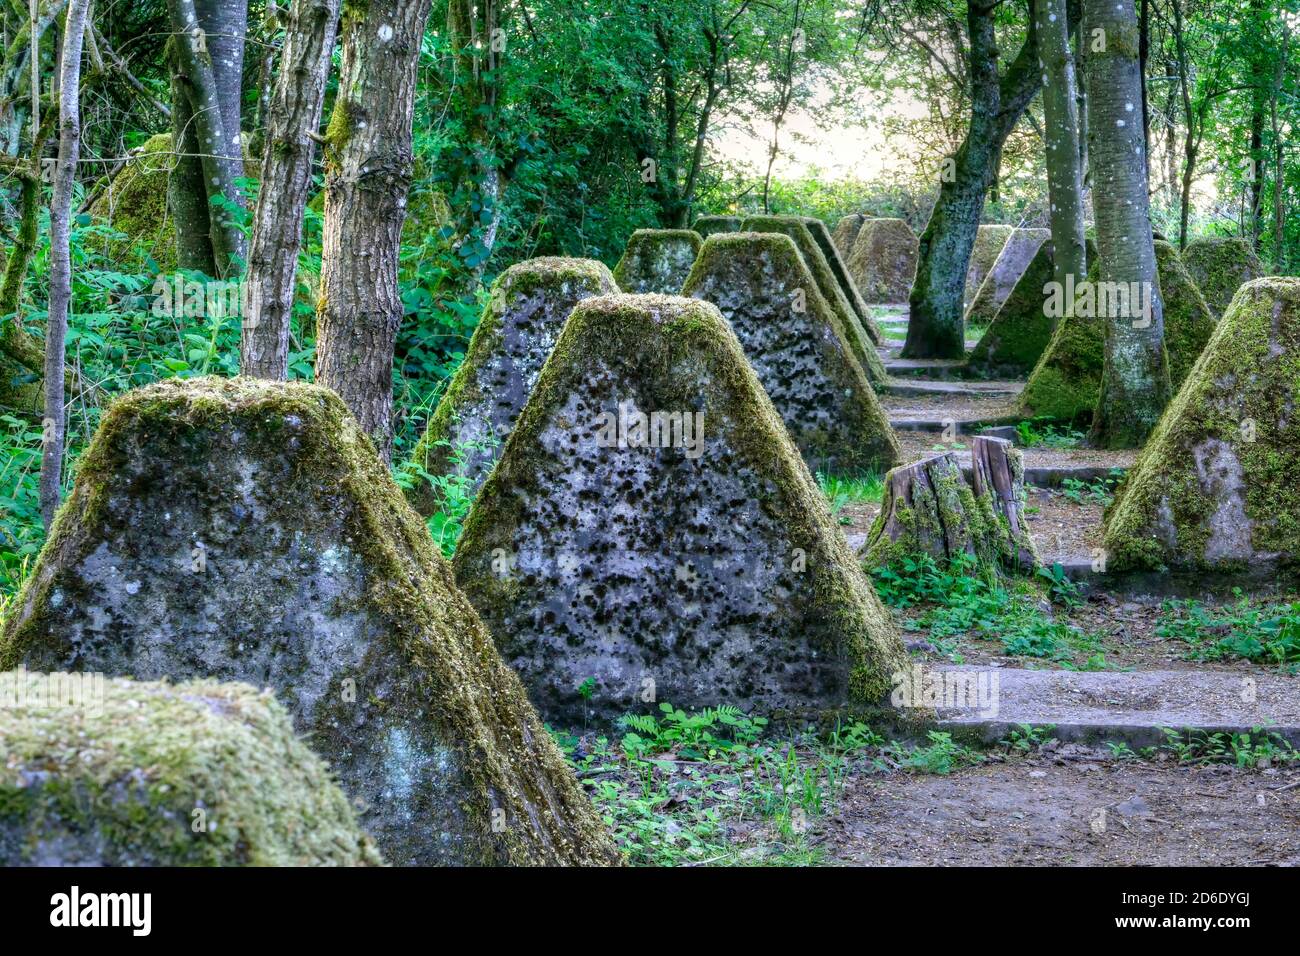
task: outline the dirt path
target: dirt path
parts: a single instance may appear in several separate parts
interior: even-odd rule
[[[1300,787],[1281,791],[1282,786],[1300,781],[1300,770],[1238,770],[1224,766],[1181,767],[1170,762],[1116,761],[1089,750],[1063,746],[1056,755],[1026,757],[959,770],[947,776],[894,774],[857,776],[848,782],[837,813],[824,820],[817,837],[829,863],[861,865],[1300,865]]]

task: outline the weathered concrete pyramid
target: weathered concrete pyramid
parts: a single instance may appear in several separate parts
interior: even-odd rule
[[[329,762],[389,863],[576,863],[612,861],[615,855],[599,819],[528,703],[521,685],[496,654],[489,636],[372,446],[333,391],[306,384],[210,379],[163,382],[128,394],[112,405],[81,462],[75,486],[0,637],[0,667],[129,674],[141,679],[209,677],[271,687],[309,745]]]
[[[1205,299],[1216,320],[1225,313],[1237,291],[1243,284],[1264,275],[1265,271],[1248,239],[1238,237],[1206,237],[1189,242],[1182,253],[1182,258],[1189,274]]]
[[[918,240],[907,223],[900,219],[868,219],[862,223],[847,261],[849,273],[867,303],[898,303],[907,301],[915,275],[919,253]]]
[[[697,218],[692,228],[702,239],[707,239],[710,235],[720,232],[735,232],[740,230],[743,217],[722,215],[707,215]]]
[[[993,265],[986,275],[966,313],[966,322],[971,325],[986,326],[992,321],[1046,241],[1050,239],[1050,231],[1045,229],[1027,229],[1017,228],[1012,232]]]
[[[594,260],[565,258],[539,258],[518,263],[505,270],[494,283],[489,301],[471,339],[463,360],[432,416],[412,457],[432,475],[464,474],[475,491],[488,472],[572,308],[584,298],[619,291],[606,265]],[[438,507],[440,497],[426,481],[409,494],[413,504],[426,515]]]
[[[1045,290],[1054,279],[1054,245],[1050,239],[1042,244],[968,358],[968,366],[982,374],[1019,376],[1032,371],[1050,342],[1057,322],[1047,307],[1052,295]],[[1087,241],[1087,262],[1094,262],[1096,253],[1095,244],[1090,237]]]
[[[860,214],[851,214],[840,219],[833,230],[832,237],[837,249],[846,262],[850,257],[858,234],[863,224],[870,217]]]
[[[378,865],[382,862],[371,840],[358,827],[352,807],[321,760],[299,740],[284,709],[270,695],[243,684],[195,681],[178,684],[130,681],[89,674],[40,674],[19,670],[0,674],[0,699],[6,702],[0,731],[0,866],[255,866]]]
[[[871,382],[884,383],[888,377],[874,342],[864,328],[855,310],[835,278],[833,271],[803,218],[790,216],[755,216],[745,220],[742,229],[746,232],[785,234],[793,240],[822,295],[835,312],[841,325],[846,331],[855,356]]]
[[[1300,402],[1300,278],[1255,279],[1240,290],[1188,378],[1170,404],[1108,511],[1103,544],[1111,569],[1162,567],[1229,570],[1272,563],[1294,564],[1300,556],[1300,422],[1295,410]]]
[[[899,461],[900,452],[888,419],[852,349],[850,334],[819,290],[793,240],[784,234],[743,232],[709,237],[683,290],[683,294],[715,304],[731,324],[759,378],[811,469],[843,474],[887,470]]]
[[[831,232],[823,221],[814,217],[801,217],[825,257],[837,283],[852,307],[860,323],[874,344],[878,346],[884,344],[884,336],[875,321],[869,308],[849,274],[846,261],[835,244]]]
[[[1104,363],[1105,328],[1108,318],[1096,315],[1100,306],[1084,308],[1086,315],[1069,316],[1059,321],[1050,343],[1029,377],[1020,399],[1027,414],[1063,420],[1077,420],[1090,416],[1097,406]],[[1164,307],[1165,343],[1172,385],[1178,389],[1213,332],[1215,323],[1203,298],[1190,279],[1177,252],[1168,242],[1157,240],[1155,244],[1159,284]],[[1089,281],[1095,286],[1098,276],[1095,258],[1089,270]]]
[[[987,224],[978,226],[976,239],[969,262],[964,295],[964,301],[966,308],[970,306],[986,276],[993,267],[1014,230],[1012,226],[999,224]]]
[[[701,247],[702,240],[699,234],[691,230],[679,229],[669,230],[639,229],[629,239],[624,254],[612,273],[621,291],[632,293],[655,293],[674,294],[679,292]]]
[[[491,475],[474,503],[455,557],[456,577],[496,637],[503,656],[527,684],[531,698],[548,718],[570,718],[590,711],[607,718],[665,701],[683,708],[729,704],[779,718],[810,717],[843,708],[868,707],[881,699],[905,657],[894,626],[859,567],[730,326],[710,304],[677,296],[615,296],[587,299],[575,309]],[[789,238],[765,235],[763,242],[780,242],[795,255]]]

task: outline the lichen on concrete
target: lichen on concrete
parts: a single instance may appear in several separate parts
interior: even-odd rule
[[[820,291],[794,241],[782,233],[741,233],[711,236],[706,242],[682,293],[714,304],[731,324],[759,378],[812,470],[845,474],[887,470],[900,460],[900,451],[886,415],[852,349],[850,335]]]
[[[867,219],[861,225],[847,260],[848,271],[865,301],[869,303],[899,303],[908,301],[918,262],[919,246],[917,238],[907,223],[900,219]]]
[[[702,240],[699,234],[691,230],[679,229],[668,230],[650,229],[638,229],[629,239],[624,253],[612,273],[620,291],[631,293],[651,293],[674,294],[679,292],[701,248]]]
[[[986,275],[966,313],[966,323],[971,326],[986,326],[991,323],[1043,246],[1050,238],[1050,230],[1018,228],[1013,230],[994,263]]]
[[[837,283],[848,300],[863,329],[876,346],[885,345],[885,339],[872,314],[870,309],[849,274],[847,264],[835,243],[831,232],[823,221],[814,217],[800,217],[825,257]]]
[[[412,456],[432,475],[447,475],[455,471],[469,479],[469,491],[475,491],[494,461],[574,305],[586,297],[618,292],[613,276],[603,264],[593,260],[549,257],[527,260],[507,268],[493,284],[491,295],[468,346],[464,360],[452,378]],[[411,493],[411,501],[421,513],[429,514],[440,505],[426,482]]]
[[[832,233],[832,238],[842,258],[847,262],[851,254],[858,234],[863,224],[870,217],[860,214],[850,214],[840,219],[836,224]]]
[[[129,393],[111,405],[80,464],[77,481],[0,636],[0,667],[129,674],[141,679],[208,677],[273,688],[308,744],[329,763],[389,863],[580,863],[612,861],[615,854],[603,827],[462,593],[422,523],[337,395],[310,384],[208,378],[167,381]]]
[[[874,342],[863,326],[856,310],[842,289],[825,255],[804,218],[791,216],[753,216],[744,221],[743,232],[777,233],[789,236],[795,243],[821,294],[836,313],[841,325],[846,331],[855,355],[870,381],[884,384],[888,377]]]
[[[1104,544],[1109,568],[1238,570],[1262,564],[1295,565],[1300,549],[1300,420],[1295,413],[1300,401],[1300,278],[1257,279],[1242,287],[1124,481],[1106,517]]]
[[[696,219],[692,228],[703,240],[715,233],[720,233],[740,231],[743,218],[738,216],[722,215],[705,215]]]
[[[1265,275],[1265,271],[1248,239],[1241,237],[1205,237],[1189,242],[1182,252],[1182,259],[1192,280],[1200,291],[1217,321],[1226,312],[1239,288],[1247,282]]]
[[[555,719],[611,718],[667,700],[682,708],[731,704],[778,719],[802,719],[875,706],[889,690],[890,676],[905,661],[897,633],[831,517],[821,494],[728,322],[707,302],[666,296],[614,296],[587,299],[576,308],[467,520],[455,560],[456,577],[491,629],[507,662],[520,674],[542,713]],[[701,444],[610,442],[606,423],[627,410],[698,416]],[[750,236],[748,241],[782,245],[791,261],[797,253],[787,236]],[[710,237],[709,244],[747,241],[740,235]]]
[[[372,841],[358,826],[354,809],[321,761],[296,735],[288,715],[268,691],[205,679],[174,684],[17,670],[0,675],[0,866],[256,866],[379,865],[382,861]]]
[[[985,224],[979,226],[969,262],[964,294],[964,306],[969,307],[973,301],[985,277],[993,267],[1006,243],[1014,231],[1014,227],[1002,224]]]

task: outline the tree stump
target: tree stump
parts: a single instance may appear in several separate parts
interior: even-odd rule
[[[962,555],[972,558],[981,566],[994,566],[1010,571],[1033,571],[1038,561],[1023,518],[1023,467],[1019,453],[1007,440],[981,437],[974,439],[971,480],[967,482],[955,454],[947,453],[891,470],[886,477],[885,501],[863,551],[870,566],[887,566],[907,557],[927,555],[945,565]]]

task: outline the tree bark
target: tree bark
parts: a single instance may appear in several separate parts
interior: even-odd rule
[[[59,74],[59,146],[50,211],[50,282],[44,368],[45,401],[39,495],[43,522],[47,533],[52,524],[61,498],[62,464],[66,425],[64,404],[65,348],[71,293],[70,230],[72,192],[79,158],[80,138],[80,64],[89,0],[69,0]]]
[[[289,13],[276,87],[269,110],[259,189],[244,295],[244,322],[241,344],[241,373],[256,377],[281,380],[287,377],[290,326],[304,211],[312,181],[314,141],[321,118],[326,84],[330,73],[339,12],[339,0],[293,0]]]
[[[999,79],[997,65],[998,53],[994,25],[995,3],[973,0],[968,4],[969,66],[971,96],[971,119],[967,135],[954,157],[954,176],[941,182],[937,201],[919,243],[918,266],[910,298],[910,316],[903,358],[962,358],[965,354],[964,299],[965,279],[987,193],[999,166],[1003,144],[1039,88],[1036,31],[1031,17],[1024,45],[1003,78]]]
[[[1090,436],[1096,445],[1110,448],[1139,447],[1149,435],[1169,399],[1171,388],[1164,343],[1163,309],[1158,278],[1149,208],[1147,166],[1141,120],[1137,49],[1138,24],[1132,3],[1107,0],[1085,0],[1085,36],[1104,38],[1104,51],[1093,45],[1088,55],[1089,75],[1090,153],[1094,171],[1096,225],[1100,280],[1141,289],[1149,304],[1149,314],[1131,308],[1123,315],[1107,316],[1104,365],[1100,397]]]
[[[325,150],[326,189],[322,262],[322,303],[319,311],[316,380],[338,392],[386,459],[391,454],[392,367],[395,341],[403,310],[398,291],[398,253],[412,169],[412,117],[417,60],[431,0],[372,0],[361,13],[344,19],[342,68]]]
[[[178,228],[178,260],[182,267],[197,268],[209,258],[203,252],[203,233],[196,232],[206,219],[212,274],[225,276],[237,273],[248,253],[244,235],[233,212],[212,205],[211,196],[220,195],[237,207],[243,207],[243,198],[234,181],[243,175],[240,126],[244,40],[247,27],[247,0],[168,0],[173,34],[171,39],[173,106],[173,135],[179,159],[171,195]]]
[[[1063,289],[1072,275],[1076,284],[1083,281],[1087,274],[1082,175],[1080,163],[1079,132],[1075,70],[1070,44],[1071,34],[1078,31],[1078,7],[1072,20],[1068,17],[1066,0],[1036,0],[1035,5],[1040,59],[1043,72],[1043,93],[1045,161],[1049,188],[1050,221],[1054,251],[1054,279]]]

